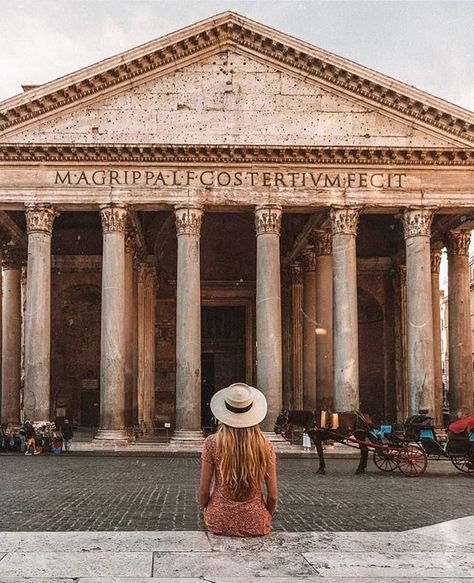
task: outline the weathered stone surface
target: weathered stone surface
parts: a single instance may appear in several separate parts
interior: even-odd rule
[[[200,58],[192,64],[124,89],[121,93],[109,97],[99,94],[97,98],[75,110],[34,124],[28,129],[0,138],[0,141],[19,142],[126,143],[181,143],[186,135],[186,143],[237,143],[262,144],[379,145],[442,146],[449,145],[450,141],[415,128],[410,124],[382,112],[375,112],[365,103],[336,89],[329,89],[314,81],[306,81],[231,50],[227,50],[216,55]]]

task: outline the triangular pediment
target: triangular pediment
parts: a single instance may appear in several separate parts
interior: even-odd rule
[[[465,146],[474,144],[473,116],[470,112],[235,14],[229,12],[197,24],[52,82],[35,88],[0,104],[0,143],[52,143],[211,144],[421,147]]]

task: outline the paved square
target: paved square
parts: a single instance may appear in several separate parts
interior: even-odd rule
[[[31,457],[3,455],[0,459],[2,470],[2,490],[3,502],[0,506],[0,531],[188,531],[205,530],[196,501],[200,464],[199,458],[184,458],[64,455]],[[361,476],[354,475],[357,460],[329,459],[327,476],[315,475],[316,459],[279,459],[278,470],[281,501],[273,525],[275,531],[399,531],[468,516],[473,512],[472,496],[474,477],[460,473],[448,462],[431,462],[425,477],[413,479],[404,478],[399,472],[384,475],[369,462],[368,474]]]

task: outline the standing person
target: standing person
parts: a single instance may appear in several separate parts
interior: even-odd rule
[[[64,421],[62,428],[62,433],[64,450],[67,454],[70,451],[72,443],[73,435],[73,429],[72,425],[67,418]]]
[[[278,498],[275,453],[271,444],[265,438],[259,426],[268,411],[265,396],[260,391],[243,383],[236,383],[213,394],[210,404],[211,412],[221,423],[217,432],[206,438],[203,446],[199,501],[207,528],[215,534],[230,536],[261,536],[269,533]],[[266,488],[266,500],[263,494],[264,483]],[[212,477],[215,485],[211,488]]]
[[[37,455],[36,444],[36,433],[33,425],[30,420],[25,420],[25,426],[26,448],[25,455]]]

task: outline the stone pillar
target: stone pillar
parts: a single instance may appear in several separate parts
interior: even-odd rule
[[[441,346],[440,295],[439,277],[440,275],[441,251],[439,249],[431,249],[431,271],[432,293],[433,325],[434,366],[434,380],[435,402],[435,422],[437,427],[443,427],[443,394],[442,371]]]
[[[406,243],[407,322],[408,394],[408,416],[415,415],[423,411],[434,417],[435,412],[434,381],[433,317],[431,273],[430,242],[430,235],[433,212],[430,208],[405,209],[402,218]]]
[[[281,409],[282,397],[282,348],[281,325],[280,249],[279,238],[281,226],[281,207],[276,205],[265,205],[256,207],[255,216],[257,243],[256,306],[257,371],[257,388],[265,394],[268,405],[268,410],[266,418],[262,423],[262,429],[267,432],[273,432],[275,421]]]
[[[103,234],[102,281],[101,340],[101,363],[100,428],[95,439],[112,440],[122,440],[126,438],[125,425],[125,268],[125,230],[127,219],[127,210],[124,205],[112,204],[101,207],[100,212]]]
[[[334,349],[334,406],[337,411],[359,410],[359,371],[358,338],[357,283],[356,244],[356,235],[360,209],[348,207],[332,207],[331,212],[333,259],[333,297],[334,337],[333,341]]]
[[[25,322],[25,382],[23,407],[25,419],[37,421],[45,421],[50,419],[50,375],[51,309],[51,241],[53,224],[58,212],[50,205],[26,205],[26,218],[28,238],[27,279]]]
[[[317,323],[316,336],[316,376],[317,396],[316,407],[324,409],[334,409],[334,381],[333,358],[333,269],[332,246],[332,236],[330,231],[318,232],[314,238],[316,261],[316,318]]]
[[[283,386],[282,391],[282,406],[287,409],[292,409],[292,351],[291,344],[292,346],[291,305],[291,278],[290,269],[286,268],[281,270],[281,287],[282,333],[282,348],[283,352],[282,365]]]
[[[313,246],[309,246],[304,253],[303,258],[304,277],[303,286],[303,408],[306,410],[316,410],[316,378],[317,370],[316,335],[318,326],[317,322],[316,307],[316,288],[317,284],[316,265],[316,254]]]
[[[188,442],[202,439],[201,422],[201,307],[200,284],[200,233],[203,210],[198,206],[177,206],[175,212],[178,244],[177,257],[176,339],[176,427],[172,440],[176,442]]]
[[[133,426],[134,422],[133,415],[133,390],[134,386],[133,377],[133,362],[134,352],[133,348],[135,319],[134,318],[134,271],[133,267],[134,261],[134,255],[136,247],[135,240],[136,234],[133,228],[127,227],[125,233],[125,287],[124,308],[125,314],[124,318],[125,334],[125,422],[126,426]]]
[[[133,279],[132,309],[133,317],[132,346],[132,421],[134,425],[139,424],[138,409],[138,266],[139,268],[137,256],[135,252],[134,256]]]
[[[473,383],[472,360],[472,346],[470,313],[469,255],[470,231],[466,230],[450,231],[447,242],[448,258],[448,305],[449,321],[448,325],[449,359],[449,389],[448,396],[450,411],[450,416],[452,420],[468,416],[473,413]]]
[[[291,322],[292,344],[292,384],[293,394],[292,401],[294,409],[303,410],[303,313],[303,270],[301,264],[296,262],[291,265],[291,297],[292,307],[291,311],[292,315]]]
[[[2,346],[1,379],[2,392],[1,407],[1,424],[11,423],[18,424],[20,420],[21,361],[21,337],[22,317],[21,294],[21,269],[24,255],[20,249],[8,246],[4,248],[2,260],[3,275],[2,290],[3,299],[2,304]]]
[[[156,297],[156,281],[155,270],[150,261],[146,263],[139,263],[138,270],[138,421],[147,433],[153,433],[154,426],[155,406],[155,323]]]

